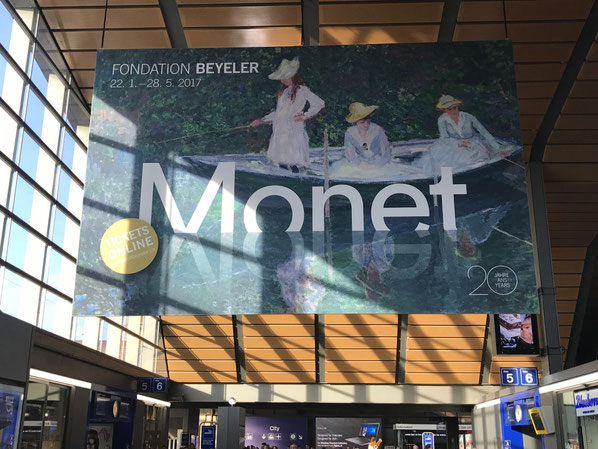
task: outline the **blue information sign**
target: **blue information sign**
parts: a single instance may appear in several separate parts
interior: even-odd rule
[[[423,432],[422,434],[422,438],[423,448],[426,449],[434,449],[434,434],[431,432]]]
[[[538,386],[538,373],[537,368],[519,368],[520,380],[522,386]]]
[[[215,440],[216,426],[212,425],[206,425],[201,428],[201,449],[211,449],[215,448]]]
[[[501,386],[538,386],[538,373],[537,368],[531,368],[512,367],[508,368],[500,368],[500,378]]]
[[[153,378],[152,381],[152,392],[157,393],[163,393],[168,391],[168,378]]]
[[[143,393],[150,393],[152,390],[152,378],[139,378],[137,384],[137,391]]]
[[[163,377],[159,378],[153,378],[149,377],[147,378],[139,378],[137,384],[137,391],[141,393],[164,393],[168,391],[168,378]]]

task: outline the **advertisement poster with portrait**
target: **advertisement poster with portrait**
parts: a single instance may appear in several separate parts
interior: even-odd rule
[[[386,45],[216,49],[100,50],[97,58],[74,314],[79,315],[121,315],[307,313],[538,313],[538,305],[511,45],[510,41]]]
[[[381,420],[378,418],[330,418],[318,417],[315,422],[316,428],[316,449],[333,448],[358,448],[362,449],[367,448],[372,438],[377,442],[382,435]]]
[[[113,439],[113,424],[99,423],[95,423],[93,424],[89,424],[88,428],[87,441],[87,449],[112,449]]]
[[[540,353],[537,320],[537,316],[530,314],[498,314],[494,316],[495,324],[496,346],[495,354],[506,355],[537,355]]]

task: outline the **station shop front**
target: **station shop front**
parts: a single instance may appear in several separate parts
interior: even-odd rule
[[[152,374],[138,368],[111,358],[52,334],[47,333],[6,315],[0,313],[0,339],[14,343],[0,346],[0,359],[4,361],[0,367],[0,448],[5,449],[50,449],[81,448],[94,449],[159,448],[167,443],[166,427],[168,402],[148,396],[138,396],[136,389],[138,378]]]

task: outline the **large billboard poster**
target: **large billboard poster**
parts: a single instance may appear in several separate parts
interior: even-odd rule
[[[434,44],[224,49],[104,50],[98,51],[74,314],[84,315],[315,313],[537,313],[538,309],[511,43],[504,41]]]
[[[367,447],[373,437],[377,443],[382,434],[381,421],[379,418],[330,418],[318,417],[315,422],[316,428],[316,449],[355,448],[361,449]]]

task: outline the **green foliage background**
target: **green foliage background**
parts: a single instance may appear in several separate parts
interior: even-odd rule
[[[250,48],[242,49],[148,50],[101,51],[99,56],[94,94],[108,106],[124,114],[137,125],[136,147],[147,155],[146,159],[161,160],[164,154],[189,155],[258,152],[267,148],[271,127],[265,126],[255,129],[230,132],[230,128],[241,126],[274,110],[280,82],[271,80],[266,77],[277,68],[283,58],[300,57],[299,73],[308,87],[327,103],[323,112],[308,123],[310,146],[323,146],[324,127],[328,127],[331,145],[342,146],[349,104],[355,101],[379,105],[374,121],[383,126],[391,142],[420,138],[434,138],[438,136],[436,102],[441,94],[449,94],[466,101],[462,109],[475,115],[496,136],[519,141],[519,125],[511,46],[510,41],[441,44],[379,45],[331,47]],[[141,63],[149,60],[157,62],[189,62],[194,70],[196,62],[227,62],[258,61],[259,74],[192,75],[188,76],[169,75],[122,77],[125,85],[136,84],[135,88],[110,88],[113,63]],[[167,77],[174,82],[183,77],[203,79],[196,88],[164,88]],[[140,87],[149,78],[160,78],[161,88]]]

